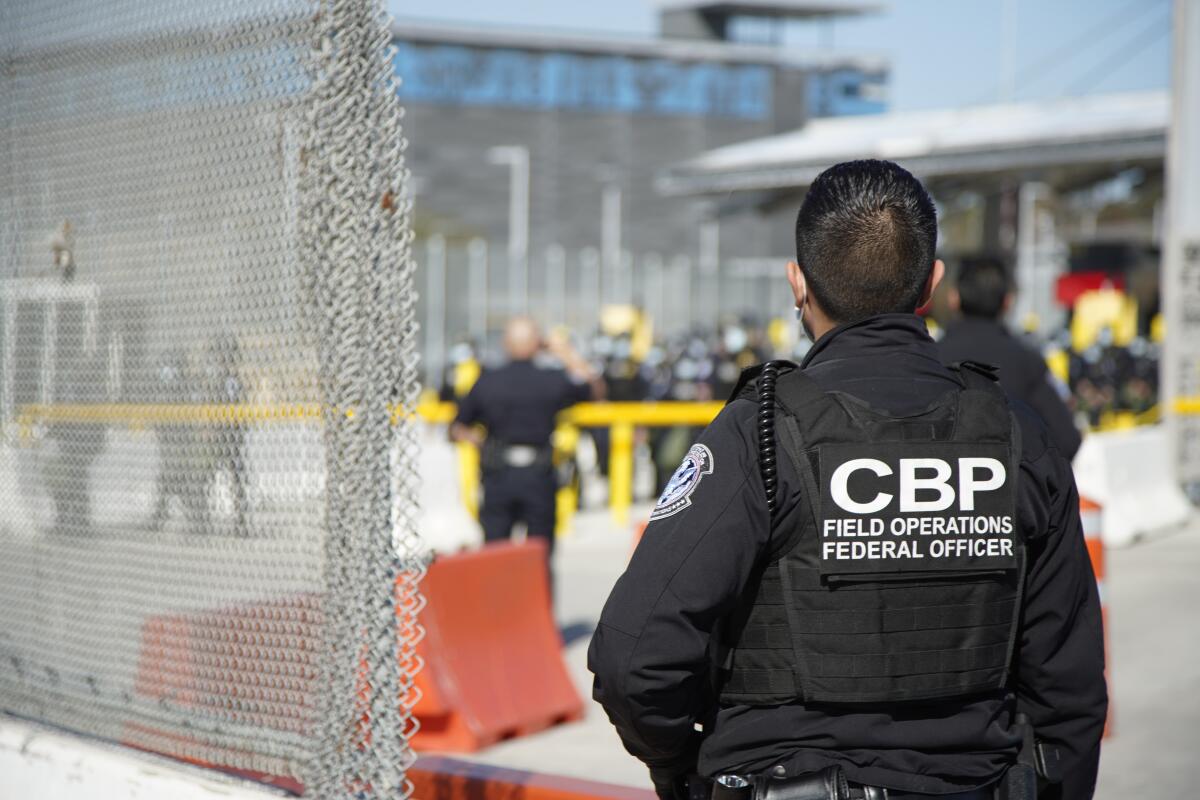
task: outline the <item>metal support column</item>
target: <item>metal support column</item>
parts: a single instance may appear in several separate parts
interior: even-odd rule
[[[426,293],[425,368],[429,385],[440,387],[445,354],[446,284],[445,272],[446,266],[446,243],[443,236],[436,234],[428,238],[426,261]]]
[[[1173,27],[1172,115],[1168,135],[1168,151],[1165,169],[1166,189],[1166,230],[1161,288],[1167,335],[1161,360],[1161,404],[1172,448],[1172,465],[1179,481],[1186,485],[1200,484],[1200,0],[1175,0]]]

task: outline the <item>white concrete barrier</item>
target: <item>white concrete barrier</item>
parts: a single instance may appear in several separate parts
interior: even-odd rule
[[[0,714],[0,800],[179,800],[277,800],[291,795],[264,786],[113,745],[109,745],[40,726]]]
[[[1101,534],[1106,547],[1125,546],[1144,536],[1181,527],[1191,519],[1196,511],[1172,477],[1169,465],[1170,452],[1165,428],[1158,424],[1127,430],[1088,434],[1073,463],[1079,494],[1103,506]]]
[[[437,553],[453,553],[465,548],[473,548],[482,544],[483,534],[478,522],[466,511],[461,494],[457,449],[448,441],[445,427],[424,425],[421,432],[420,474],[422,479],[418,528],[425,547]]]

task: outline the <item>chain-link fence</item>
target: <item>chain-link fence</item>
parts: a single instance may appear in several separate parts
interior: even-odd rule
[[[0,709],[148,750],[304,784],[310,796],[398,797],[405,793],[420,601],[415,514],[416,326],[400,116],[382,2],[368,0],[226,0],[212,3],[136,0],[9,0],[0,6],[0,608]]]

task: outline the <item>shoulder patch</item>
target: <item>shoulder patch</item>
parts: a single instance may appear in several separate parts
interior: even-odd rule
[[[650,517],[651,521],[666,518],[683,510],[691,505],[691,496],[698,486],[704,475],[712,474],[715,464],[711,450],[704,444],[694,444],[668,482]]]

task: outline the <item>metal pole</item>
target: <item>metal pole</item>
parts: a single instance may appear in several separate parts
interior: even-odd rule
[[[618,289],[619,293],[615,299],[620,303],[631,304],[635,302],[636,296],[634,285],[634,262],[633,253],[624,250],[621,254]]]
[[[41,403],[48,405],[53,402],[55,394],[57,342],[58,300],[51,294],[46,301],[43,323],[43,360],[41,374]]]
[[[601,233],[601,259],[606,280],[609,285],[609,300],[619,300],[619,285],[614,291],[613,286],[618,283],[617,272],[621,264],[621,226],[622,192],[620,186],[611,183],[604,186],[602,196]]]
[[[1161,361],[1160,402],[1172,450],[1170,466],[1178,481],[1186,485],[1200,483],[1200,320],[1192,310],[1200,307],[1200,101],[1200,4],[1194,0],[1175,0],[1172,89],[1172,111],[1165,168],[1166,231],[1161,289],[1166,326],[1166,335]]]
[[[595,315],[593,320],[598,324],[601,304],[600,291],[600,257],[595,248],[584,248],[580,253],[580,290],[579,294],[581,309],[585,304],[590,303]],[[581,313],[581,322],[583,317]]]
[[[674,268],[676,276],[677,295],[679,299],[679,318],[685,331],[690,332],[693,327],[693,302],[692,261],[687,255],[676,256]]]
[[[514,307],[523,312],[528,310],[528,259],[530,224],[530,175],[529,152],[526,148],[518,148],[514,150],[513,183],[510,193],[510,200],[514,209],[514,219],[510,235],[512,239],[512,259],[516,267],[516,291],[519,305]]]
[[[476,347],[481,348],[485,346],[488,329],[489,317],[488,272],[488,244],[483,238],[473,238],[468,245],[468,301],[470,321],[469,328],[471,337]]]
[[[441,372],[444,366],[445,346],[445,322],[446,306],[445,287],[446,247],[445,238],[438,233],[429,237],[427,244],[426,271],[426,371],[431,386],[441,387]]]
[[[1017,297],[1010,315],[1014,321],[1020,322],[1030,312],[1038,312],[1034,305],[1038,301],[1037,270],[1037,256],[1036,205],[1041,188],[1040,184],[1029,180],[1020,185],[1018,192],[1018,204],[1016,274]]]
[[[122,383],[124,354],[123,349],[123,337],[120,331],[114,331],[108,341],[108,348],[106,394],[107,400],[111,403],[119,402],[123,393],[123,387]]]
[[[664,332],[666,327],[665,312],[666,303],[663,270],[663,259],[660,254],[652,252],[646,255],[643,261],[643,304],[647,313],[656,332],[660,333]]]
[[[530,226],[530,154],[528,148],[521,146],[502,146],[489,149],[489,158],[492,163],[509,165],[510,171],[509,206],[508,278],[509,282],[509,309],[512,314],[523,313],[528,310],[528,257]]]
[[[16,351],[15,333],[16,329],[16,314],[18,307],[18,302],[10,286],[0,288],[3,293],[3,309],[4,313],[3,324],[3,371],[0,375],[2,382],[2,391],[0,391],[0,405],[4,423],[8,423],[14,416],[14,371]]]
[[[556,243],[547,247],[545,254],[546,282],[546,294],[545,301],[547,322],[554,324],[566,323],[566,254],[564,248]]]
[[[720,239],[719,222],[715,219],[710,219],[700,226],[699,260],[701,289],[699,298],[703,313],[711,315],[714,322],[720,319],[721,294],[719,283],[719,245]]]

